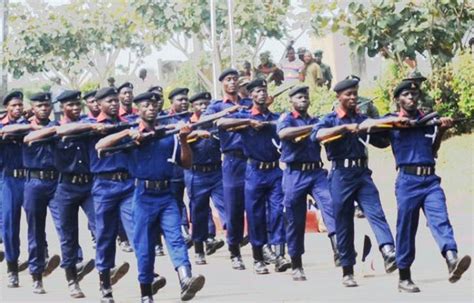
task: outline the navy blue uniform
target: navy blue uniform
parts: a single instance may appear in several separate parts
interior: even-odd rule
[[[219,130],[219,134],[221,150],[224,155],[222,166],[223,186],[226,215],[227,239],[228,245],[238,245],[242,242],[244,230],[244,212],[245,208],[244,197],[244,183],[246,163],[247,159],[243,151],[242,139],[240,134],[236,132],[228,132],[224,130]],[[229,100],[217,100],[210,104],[206,110],[205,114],[214,114],[235,105]],[[240,99],[237,104],[250,108],[253,105],[251,99]]]
[[[441,179],[434,173],[435,163],[433,148],[433,143],[437,133],[436,126],[391,130],[389,134],[392,149],[399,172],[396,180],[395,189],[398,209],[396,242],[397,248],[397,264],[400,269],[409,268],[415,259],[415,240],[419,219],[419,213],[421,208],[426,216],[428,225],[437,244],[442,254],[449,250],[457,251],[457,246],[454,237],[453,229],[448,217],[445,194],[440,185]],[[405,171],[409,167],[420,167],[419,173]],[[421,167],[431,167],[431,172],[424,174]],[[419,113],[418,118],[423,114]]]
[[[291,140],[281,140],[281,161],[286,163],[286,168],[283,173],[283,178],[282,183],[284,195],[284,201],[286,225],[286,237],[288,245],[288,250],[291,257],[296,257],[301,256],[304,252],[304,237],[306,221],[307,195],[311,195],[315,200],[322,212],[323,219],[328,230],[328,236],[335,234],[335,222],[333,212],[333,207],[327,179],[327,171],[322,168],[322,164],[320,156],[321,148],[319,144],[311,141],[308,137],[299,142],[294,142]],[[315,124],[320,120],[316,117],[306,116],[301,116],[298,112],[294,111],[284,115],[280,120],[278,124],[278,132],[289,127],[299,127]]]
[[[221,161],[220,142],[216,134],[212,134],[210,138],[199,138],[195,141],[189,143],[193,152],[193,164],[191,169],[185,171],[185,183],[190,201],[190,205],[192,226],[192,237],[194,241],[204,242],[210,236],[215,235],[215,227],[209,225],[213,220],[209,216],[210,213],[209,200],[211,198],[218,212],[222,224],[225,226],[225,211],[223,193]],[[199,120],[195,115],[190,118],[193,123]]]
[[[112,269],[115,265],[115,257],[116,249],[115,240],[117,237],[119,222],[121,221],[129,239],[133,239],[132,200],[134,188],[133,180],[128,173],[128,162],[127,155],[123,152],[114,153],[113,155],[99,159],[95,146],[99,139],[97,136],[90,140],[88,148],[90,161],[90,170],[94,177],[92,189],[92,195],[95,209],[96,227],[96,239],[97,243],[96,256],[96,268],[100,272]],[[87,118],[83,120],[87,123],[96,123],[113,124],[117,123],[109,119],[102,113],[95,119]],[[127,122],[124,119],[119,122]]]
[[[133,200],[133,220],[140,223],[135,225],[133,241],[138,264],[138,279],[141,284],[153,283],[155,254],[156,236],[160,229],[163,234],[168,246],[171,259],[175,268],[183,266],[190,267],[186,244],[180,230],[181,218],[177,202],[170,188],[170,184],[173,177],[173,169],[175,165],[180,164],[180,149],[177,136],[169,136],[158,140],[153,139],[149,142],[145,142],[130,152],[129,159],[130,172],[135,179],[136,185]],[[140,126],[141,130],[145,129]]]
[[[49,208],[58,235],[61,239],[61,226],[59,210],[57,205],[53,202],[54,194],[56,190],[58,178],[58,173],[54,165],[54,148],[55,142],[51,141],[50,142],[33,144],[30,146],[24,144],[23,151],[23,160],[27,173],[24,192],[24,207],[27,219],[28,227],[28,237],[29,269],[31,274],[40,274],[44,271],[46,246],[47,246],[45,228],[47,208]],[[43,127],[52,127],[59,124],[55,122],[50,122]],[[37,120],[33,120],[31,124],[38,124]]]
[[[81,206],[87,217],[89,228],[94,235],[96,230],[94,205],[91,194],[92,184],[92,176],[89,169],[88,139],[78,139],[64,142],[60,139],[57,143],[54,150],[54,158],[55,166],[60,174],[57,188],[54,197],[53,203],[57,206],[59,210],[62,233],[60,233],[62,258],[61,267],[66,269],[74,267],[80,261],[78,253],[79,249],[78,211]],[[60,124],[69,123],[73,121],[62,120]]]
[[[5,258],[7,262],[17,263],[20,252],[20,241],[19,237],[20,229],[21,209],[23,205],[24,197],[24,186],[25,178],[22,153],[23,146],[22,139],[18,141],[13,141],[4,143],[1,150],[1,156],[3,160],[3,169],[2,173],[4,182],[2,190],[2,205],[3,227],[2,233],[5,250]],[[27,124],[28,122],[22,118],[12,122],[7,116],[0,121],[0,129],[7,125],[18,124]]]
[[[378,191],[371,177],[372,172],[367,166],[367,150],[364,143],[367,139],[367,134],[352,134],[346,133],[341,139],[330,142],[325,145],[328,160],[333,162],[329,178],[330,190],[333,202],[335,223],[336,223],[337,246],[340,253],[341,266],[353,266],[355,262],[354,235],[354,201],[356,200],[363,210],[376,237],[379,247],[389,244],[393,246],[394,240],[382,208]],[[335,111],[325,116],[317,123],[312,132],[311,139],[317,142],[316,135],[321,128],[329,128],[345,124],[360,123],[367,119],[366,116],[356,113],[351,116],[338,107]],[[385,147],[389,144],[372,134],[369,143],[379,147]]]
[[[283,217],[282,171],[279,166],[279,161],[280,155],[279,151],[280,143],[275,124],[269,124],[258,130],[251,127],[246,127],[240,131],[245,155],[248,158],[245,175],[245,208],[247,216],[250,241],[252,246],[260,247],[266,244],[277,245],[285,243],[285,235]],[[261,113],[254,107],[250,110],[233,115],[238,118],[246,118],[253,119],[264,122],[274,122],[279,118],[278,114],[270,112],[266,113]],[[268,239],[267,231],[271,234]],[[268,221],[267,219],[267,209],[268,210]],[[267,220],[269,224],[267,228]]]

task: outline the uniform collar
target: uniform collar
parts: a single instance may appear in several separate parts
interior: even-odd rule
[[[224,94],[223,98],[223,102],[226,103],[237,103],[242,99],[237,95],[239,94],[234,95],[226,94]]]
[[[137,109],[136,109],[132,107],[131,113],[129,113],[121,106],[120,105],[119,112],[119,117],[122,117],[126,115],[133,114],[137,114]],[[100,117],[100,114],[99,115]]]
[[[341,106],[337,106],[335,110],[336,114],[337,114],[338,118],[343,119],[341,118],[349,117],[348,111],[347,113]],[[360,111],[356,108],[355,114],[358,114],[359,112]]]
[[[111,119],[106,116],[103,112],[99,112],[101,113],[95,118],[98,123],[101,123],[107,121],[111,121]],[[117,117],[120,122],[127,122],[127,120],[123,118],[123,117],[119,115],[118,117]]]
[[[401,107],[400,110],[398,114],[398,117],[409,117],[408,113],[404,110]],[[417,117],[423,117],[424,115],[424,114],[421,110],[417,110],[416,118]]]
[[[193,114],[190,118],[190,122],[193,123],[195,123],[199,121],[201,114],[197,115],[197,113],[193,113]]]
[[[32,117],[31,121],[30,119],[30,124],[34,126],[45,126],[41,124],[39,120],[35,117]],[[50,121],[48,118],[48,122],[44,125],[48,125]]]
[[[90,111],[87,116],[90,118],[94,118],[95,119],[96,118]],[[120,111],[120,110],[119,109],[119,111]]]
[[[4,115],[6,116],[0,121],[2,123],[0,124],[7,125],[11,122],[10,121],[8,117],[8,115]]]
[[[265,116],[265,114],[260,111],[257,107],[253,106],[250,111],[251,115],[254,116],[260,115]],[[271,112],[269,111],[266,113],[270,114]]]
[[[150,132],[154,130],[149,129],[141,119],[138,125],[138,130],[141,132]]]
[[[296,119],[300,118],[304,118],[303,115],[302,115],[297,111],[295,110],[291,112],[291,115],[294,116],[292,117]],[[306,117],[310,117],[311,116],[307,113],[306,112]]]

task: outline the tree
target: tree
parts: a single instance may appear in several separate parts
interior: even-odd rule
[[[9,37],[6,43],[6,51],[5,58],[8,69],[17,78],[26,73],[36,73],[41,72],[47,78],[59,77],[66,86],[78,88],[87,81],[102,81],[109,75],[114,73],[115,64],[121,50],[129,50],[141,59],[149,50],[143,42],[139,23],[127,1],[123,0],[111,1],[101,0],[97,1],[83,0],[74,1],[69,4],[58,6],[50,6],[44,1],[29,0],[24,4],[18,3],[12,5],[11,13],[9,19]]]
[[[145,0],[138,0],[133,2],[138,14],[142,16],[148,30],[147,36],[158,48],[164,39],[186,56],[192,63],[197,74],[204,86],[209,89],[212,85],[208,71],[211,63],[209,52],[212,48],[211,43],[210,16],[208,0],[165,0],[161,1]],[[280,39],[285,31],[281,25],[284,21],[289,5],[289,0],[242,0],[233,2],[234,24],[236,41],[239,47],[236,53],[249,59],[255,56],[262,46],[265,39],[271,37]],[[227,1],[216,1],[216,16],[218,44],[214,54],[221,64],[220,69],[229,63],[229,40],[227,10]]]

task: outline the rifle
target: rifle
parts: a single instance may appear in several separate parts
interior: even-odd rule
[[[176,117],[188,114],[190,114],[190,112],[188,111],[184,111],[182,112],[177,113],[173,114],[170,114],[161,116],[157,116],[155,120],[158,121],[165,120],[167,119]]]
[[[234,111],[235,111],[242,107],[239,105],[235,105],[224,110],[220,112],[206,116],[197,122],[189,125],[191,129],[195,129],[201,126],[210,125],[208,124],[217,120]],[[165,125],[157,128],[154,132],[144,133],[144,141],[154,139],[160,139],[172,135],[176,134],[180,132],[181,126],[174,129],[167,129]],[[117,152],[129,150],[136,147],[140,144],[136,141],[132,141],[127,143],[105,148],[98,150],[98,156],[99,158],[110,155]]]
[[[375,125],[376,129],[375,130],[363,131],[364,132],[371,133],[381,131],[388,129],[403,129],[415,127],[424,127],[429,126],[440,125],[441,123],[439,119],[439,115],[436,111],[426,115],[420,119],[415,119],[408,121],[407,126],[399,126],[394,123],[381,123]],[[337,140],[343,137],[345,135],[343,134],[333,136],[329,137],[321,141],[322,144],[326,144]],[[455,120],[456,123],[461,120]]]

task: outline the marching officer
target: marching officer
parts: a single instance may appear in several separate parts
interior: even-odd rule
[[[244,197],[244,182],[246,163],[247,159],[243,151],[242,139],[240,134],[236,132],[228,132],[224,130],[219,130],[219,135],[223,160],[222,167],[224,199],[226,214],[227,242],[230,254],[233,269],[240,270],[244,270],[245,266],[242,259],[240,251],[240,246],[244,239],[244,212],[245,208]],[[239,89],[238,82],[239,73],[236,69],[228,68],[223,71],[219,77],[219,81],[222,83],[224,94],[223,99],[215,101],[209,105],[205,112],[205,115],[216,113],[235,105],[240,105],[249,108],[253,105],[251,99],[241,99],[238,94]]]
[[[88,143],[90,171],[93,175],[92,195],[94,203],[96,226],[96,239],[97,243],[96,254],[96,267],[99,273],[102,302],[113,302],[112,285],[118,282],[129,270],[129,264],[125,262],[115,269],[115,256],[116,250],[115,241],[118,231],[119,221],[122,220],[128,238],[132,238],[133,227],[132,214],[132,199],[134,187],[132,178],[128,172],[127,156],[123,153],[117,153],[110,157],[103,159],[99,159],[94,145],[99,139],[93,136]],[[120,123],[126,123],[126,119],[119,116],[119,102],[117,89],[110,87],[99,89],[95,96],[98,101],[101,112],[96,118],[85,118],[79,123],[72,124],[62,131],[62,135],[69,135],[86,131],[101,132]],[[116,272],[114,280],[111,274],[112,268]]]
[[[185,188],[184,175],[184,170],[179,166],[174,166],[173,177],[171,181],[171,190],[174,194],[180,210],[181,216],[181,223],[182,232],[189,249],[193,245],[193,241],[189,232],[189,224],[187,208],[184,202],[184,192]],[[188,111],[189,107],[188,88],[181,88],[179,87],[174,89],[169,93],[168,98],[171,102],[171,106],[168,112],[168,115],[173,115],[182,113]],[[170,124],[185,123],[189,122],[191,115],[190,113],[187,114],[179,115],[169,118],[162,122],[162,124]]]
[[[62,231],[60,235],[62,258],[61,267],[65,269],[68,284],[71,297],[76,298],[81,298],[85,297],[79,285],[79,281],[93,269],[94,260],[90,260],[79,274],[76,265],[80,260],[78,236],[79,232],[78,219],[78,211],[81,206],[88,219],[88,224],[95,235],[96,228],[94,207],[91,194],[92,180],[92,176],[89,169],[88,140],[86,137],[73,140],[65,141],[59,140],[55,147],[54,156],[55,166],[59,173],[59,179],[53,202],[59,208],[60,218],[59,216]],[[59,95],[57,99],[60,103],[63,110],[63,117],[59,123],[61,125],[56,128],[56,133],[59,134],[66,128],[75,122],[79,122],[81,118],[81,92],[76,90],[66,90]]]
[[[134,88],[133,84],[129,82],[125,82],[117,88],[119,101],[120,101],[120,108],[118,114],[118,116],[130,122],[134,122],[138,118],[137,111],[133,106],[133,97],[134,99],[133,88]]]
[[[153,288],[152,284],[154,276],[153,272],[155,257],[156,236],[160,228],[168,244],[171,259],[178,274],[181,287],[181,299],[184,301],[192,299],[199,290],[204,286],[205,278],[201,275],[193,276],[185,242],[180,230],[181,216],[175,197],[170,187],[173,176],[173,165],[181,165],[185,168],[190,168],[192,164],[192,152],[187,142],[187,136],[190,132],[189,127],[183,127],[180,131],[179,137],[171,136],[160,138],[152,138],[145,142],[144,137],[153,135],[157,126],[156,120],[159,95],[151,92],[146,92],[135,97],[134,101],[137,105],[140,118],[140,123],[137,129],[125,130],[100,140],[96,145],[97,150],[116,145],[125,140],[144,141],[129,154],[129,166],[132,174],[135,179],[135,189],[133,203],[133,218],[135,223],[134,232],[134,246],[137,259],[142,302],[153,302]]]
[[[306,198],[308,194],[319,204],[332,246],[336,265],[340,262],[337,247],[333,209],[327,178],[327,170],[323,169],[320,155],[321,149],[319,144],[312,142],[309,138],[312,129],[319,119],[309,115],[307,111],[310,104],[308,86],[298,86],[289,91],[289,96],[293,111],[282,116],[278,124],[278,131],[282,147],[281,161],[286,163],[286,168],[283,173],[282,184],[283,188],[286,225],[286,238],[288,245],[288,252],[291,257],[293,273],[293,280],[298,281],[306,280],[302,264],[302,256],[304,252],[304,241],[307,205]]]
[[[20,252],[20,241],[19,237],[20,227],[21,209],[23,205],[24,193],[25,172],[23,164],[22,153],[22,137],[12,137],[11,140],[4,140],[1,152],[1,156],[3,161],[3,172],[2,205],[3,227],[2,234],[5,250],[5,257],[7,264],[8,280],[7,287],[14,288],[19,287],[18,268],[18,260]],[[6,115],[0,122],[1,132],[4,136],[9,133],[14,133],[18,131],[18,128],[27,127],[28,122],[22,117],[23,111],[23,93],[19,91],[13,91],[5,96],[3,100],[3,104],[6,108]]]
[[[26,171],[26,178],[24,194],[24,207],[27,219],[28,227],[28,237],[29,269],[33,279],[33,292],[39,294],[45,293],[42,281],[42,276],[47,276],[60,264],[60,257],[57,255],[52,256],[46,264],[46,251],[47,253],[45,226],[46,221],[47,209],[49,207],[55,227],[59,235],[61,230],[58,207],[53,202],[54,194],[56,190],[58,178],[58,173],[54,165],[54,141],[50,140],[44,143],[29,145],[31,136],[27,135],[24,140],[25,144],[23,148],[23,160]],[[32,108],[34,116],[30,123],[29,128],[33,129],[49,128],[51,132],[55,132],[54,127],[58,123],[48,120],[52,110],[51,93],[38,93],[31,96]]]
[[[331,113],[322,118],[315,126],[311,135],[312,140],[320,142],[335,136],[343,136],[338,140],[333,140],[325,145],[328,160],[332,161],[332,167],[329,176],[330,190],[333,202],[336,229],[337,245],[340,256],[340,262],[343,269],[343,286],[352,287],[358,286],[353,275],[353,269],[356,255],[354,247],[354,201],[356,200],[364,212],[376,236],[385,264],[385,270],[389,273],[396,270],[394,240],[381,205],[378,191],[371,177],[371,171],[368,167],[367,148],[368,143],[381,148],[388,146],[388,142],[379,136],[358,133],[368,130],[367,124],[372,120],[356,112],[359,80],[350,78],[337,83],[334,87],[340,105]]]
[[[233,118],[223,118],[218,123],[219,128],[230,131],[238,131],[241,135],[244,153],[247,158],[245,177],[245,210],[247,214],[248,226],[254,261],[254,270],[256,274],[268,274],[263,255],[263,248],[265,244],[275,245],[277,258],[275,265],[275,272],[285,272],[292,265],[284,258],[285,250],[285,234],[283,218],[283,208],[282,171],[279,166],[280,144],[276,129],[276,121],[280,115],[269,111],[267,103],[268,96],[267,91],[267,82],[263,79],[256,79],[248,84],[247,88],[252,98],[253,104],[251,110],[233,114]],[[269,214],[270,236],[267,235],[267,208]]]
[[[212,254],[224,245],[223,242],[209,240],[212,232],[215,234],[215,226],[208,224],[213,223],[211,210],[209,206],[209,200],[211,197],[217,210],[222,223],[225,227],[225,213],[222,182],[220,143],[214,130],[208,131],[203,129],[199,129],[192,132],[188,138],[193,154],[193,163],[190,169],[185,171],[185,181],[190,204],[192,227],[192,238],[194,242],[196,257],[195,263],[199,265],[206,264],[204,249],[204,243],[207,244],[207,252]],[[190,119],[191,123],[198,122],[202,114],[206,109],[210,102],[211,98],[211,94],[207,92],[202,92],[192,96],[189,100],[193,108],[193,114]]]
[[[453,125],[452,119],[441,117],[439,126],[431,126],[396,129],[389,131],[389,136],[398,171],[399,171],[395,187],[398,210],[396,243],[397,247],[397,262],[400,278],[398,286],[399,291],[412,293],[421,291],[411,279],[410,268],[415,258],[415,238],[418,225],[420,208],[422,209],[426,217],[428,225],[440,250],[448,265],[449,279],[451,283],[457,282],[469,267],[471,262],[471,257],[467,255],[459,259],[457,253],[457,246],[454,236],[453,229],[448,217],[445,194],[440,185],[441,178],[435,174],[435,158],[441,143],[441,139],[445,131]],[[400,112],[390,115],[396,117],[401,117],[407,120],[418,120],[423,117],[423,113],[417,109],[421,93],[418,85],[412,81],[403,81],[394,89],[394,97],[400,108]]]
[[[85,102],[89,112],[87,117],[93,118],[97,117],[100,113],[100,109],[96,98],[95,97],[97,90],[91,90],[93,91],[86,92],[83,97],[83,99]]]

